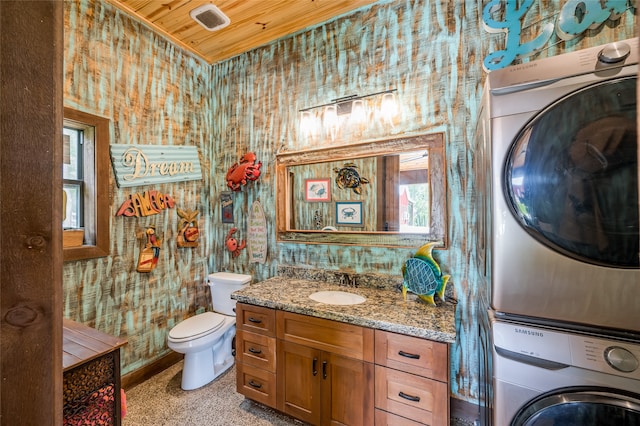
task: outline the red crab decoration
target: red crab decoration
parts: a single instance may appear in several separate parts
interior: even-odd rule
[[[246,185],[248,181],[254,181],[258,179],[261,173],[260,169],[263,164],[259,161],[255,162],[257,158],[254,152],[248,152],[240,158],[240,162],[231,166],[226,175],[227,186],[234,191],[239,191],[242,185]]]
[[[245,248],[246,244],[245,239],[239,244],[236,238],[232,237],[238,229],[234,227],[228,233],[225,239],[225,244],[228,250],[232,253],[232,257],[237,257],[240,253],[241,250]]]

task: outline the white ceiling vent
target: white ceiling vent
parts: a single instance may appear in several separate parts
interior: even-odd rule
[[[214,31],[222,29],[230,24],[230,19],[213,4],[206,4],[191,10],[190,15],[192,18],[206,29],[210,31]]]

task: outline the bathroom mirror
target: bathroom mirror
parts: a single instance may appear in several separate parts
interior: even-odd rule
[[[277,240],[283,242],[362,245],[396,247],[418,247],[429,241],[436,241],[446,248],[446,178],[443,133],[371,141],[347,145],[302,151],[281,153],[276,156],[277,210],[276,214]]]

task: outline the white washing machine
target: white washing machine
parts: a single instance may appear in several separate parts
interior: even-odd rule
[[[493,390],[496,402],[493,413],[493,424],[497,426],[549,426],[553,425],[572,426],[640,426],[640,342],[619,340],[597,335],[580,334],[573,331],[535,326],[524,323],[498,320],[489,312],[492,330],[493,366],[494,379]]]

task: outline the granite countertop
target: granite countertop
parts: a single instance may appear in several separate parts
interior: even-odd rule
[[[454,343],[456,338],[455,323],[455,304],[448,302],[435,306],[428,305],[412,294],[407,293],[407,301],[404,300],[401,292],[385,289],[362,287],[351,287],[319,281],[278,276],[251,285],[233,293],[230,297],[238,302],[261,306],[383,330],[424,338],[446,343]],[[364,303],[353,305],[329,305],[312,300],[308,296],[317,291],[329,291],[339,290],[358,294],[367,298]]]

